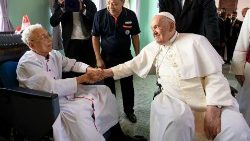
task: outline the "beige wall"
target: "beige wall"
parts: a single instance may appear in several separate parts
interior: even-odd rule
[[[246,7],[249,7],[250,9],[250,0],[238,0],[237,13],[238,11],[238,19],[243,20],[242,13],[241,15],[241,10]]]

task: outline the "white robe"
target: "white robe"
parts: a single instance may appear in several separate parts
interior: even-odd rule
[[[243,85],[239,92],[239,95],[237,95],[237,99],[239,103],[240,111],[242,113],[246,120],[249,126],[250,126],[250,80],[250,63],[246,62],[246,58],[247,54],[250,49],[249,47],[250,45],[250,11],[248,10],[243,22],[240,33],[238,38],[233,56],[232,63],[230,71],[230,73],[237,75],[243,75],[245,76],[245,80]]]
[[[141,77],[146,77],[150,69],[154,65],[159,75],[158,82],[162,84],[162,92],[151,102],[150,127],[150,141],[164,141],[168,140],[175,141],[182,141],[180,140],[191,141],[194,139],[194,118],[191,110],[204,111],[207,105],[219,105],[226,106],[222,112],[222,131],[215,139],[215,141],[246,141],[250,138],[249,133],[249,129],[242,116],[237,110],[237,103],[231,95],[229,85],[222,73],[222,60],[205,37],[193,34],[176,34],[165,47],[153,42],[142,49],[141,53],[132,60],[111,68],[114,74],[114,79],[118,79],[135,73]],[[232,116],[238,123],[232,123]],[[231,134],[233,136],[226,137]]]
[[[17,69],[17,78],[21,87],[25,87],[38,90],[49,92],[58,94],[59,98],[60,108],[60,113],[58,117],[53,125],[53,132],[55,141],[74,141],[78,140],[85,141],[103,141],[105,140],[103,136],[104,133],[113,126],[118,123],[118,112],[116,100],[110,89],[105,86],[99,85],[77,85],[76,78],[61,79],[62,75],[62,72],[74,71],[75,72],[86,72],[87,65],[83,63],[78,62],[74,59],[70,59],[66,57],[62,56],[60,52],[53,50],[49,55],[49,59],[45,59],[45,57],[39,55],[32,51],[28,51],[23,55],[19,61]],[[95,120],[91,117],[93,113],[95,116]],[[92,106],[93,103],[94,109]]]
[[[180,66],[179,76],[182,83],[199,83],[202,81],[196,78],[201,78],[218,73],[222,73],[222,67],[223,61],[213,48],[206,38],[202,36],[194,34],[188,34],[180,33],[173,44],[179,53],[180,61],[181,65]],[[134,73],[143,78],[145,78],[149,72],[151,68],[155,65],[155,59],[160,51],[160,45],[154,41],[149,44],[141,50],[140,54],[133,58],[132,60],[111,68],[114,73],[114,79],[119,79],[130,75]],[[215,105],[230,106],[233,102],[233,98],[230,93],[229,85],[223,75],[218,78],[213,78],[209,84],[204,84],[206,85],[204,88],[206,92],[206,105]],[[183,85],[183,92],[192,91],[192,88],[185,89]],[[213,86],[216,85],[216,88]]]

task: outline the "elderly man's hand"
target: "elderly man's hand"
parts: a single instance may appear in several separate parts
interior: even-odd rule
[[[78,84],[79,83],[87,83],[92,84],[103,79],[104,79],[103,72],[103,70],[101,69],[88,68],[86,73],[76,78]]]
[[[207,109],[205,113],[204,126],[204,130],[208,139],[213,139],[217,136],[216,135],[220,133],[221,129],[221,109],[215,106],[209,105],[208,104]]]

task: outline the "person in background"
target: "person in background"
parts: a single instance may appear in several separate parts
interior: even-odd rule
[[[175,17],[176,23],[176,30],[180,33],[193,33],[205,36],[210,42],[219,54],[221,52],[220,47],[220,36],[218,22],[218,18],[216,6],[214,0],[159,0],[159,12],[161,12],[165,11],[170,13]]]
[[[241,88],[237,97],[239,104],[240,112],[242,113],[246,120],[249,126],[250,126],[250,88],[250,50],[249,46],[250,44],[250,11],[248,10],[244,19],[243,22],[240,32],[235,48],[233,55],[232,63],[231,66],[230,73],[234,74],[236,79],[240,85],[242,87]]]
[[[248,12],[249,7],[244,7],[246,8],[243,8],[241,12],[242,12],[242,16],[245,17],[247,10]]]
[[[219,51],[221,52],[218,52],[221,56],[223,59],[224,61],[225,44],[226,46],[225,42],[226,38],[225,33],[225,25],[226,11],[225,13],[222,9],[219,14],[218,12],[218,17],[219,15],[218,20],[219,24],[220,36],[220,47]]]
[[[173,15],[167,12],[160,12],[154,16],[151,26],[155,40],[142,49],[140,53],[131,60],[108,69],[104,69],[104,77],[108,77],[113,76],[115,80],[135,74],[145,79],[153,65],[156,69],[156,75],[160,90],[151,103],[150,124],[150,141],[194,141],[194,117],[192,111],[205,111],[204,123],[204,130],[208,139],[216,141],[250,141],[250,130],[242,115],[238,109],[238,103],[231,95],[228,82],[222,73],[222,65],[223,61],[206,38],[200,35],[187,33],[179,33],[176,31],[175,22]]]
[[[54,14],[52,15],[50,19],[50,23],[53,27],[58,26],[61,22],[62,30],[62,34],[64,51],[66,56],[88,64],[93,67],[97,66],[96,65],[95,57],[92,45],[91,31],[93,22],[94,14],[96,13],[97,9],[94,3],[90,0],[55,0],[54,6],[55,10]]]
[[[140,30],[137,18],[134,12],[124,7],[123,7],[125,0],[107,0],[107,8],[101,10],[96,13],[94,20],[92,35],[92,39],[97,63],[97,67],[102,68],[109,68],[129,60],[133,58],[131,52],[130,48],[131,44],[131,39],[134,49],[136,56],[139,52],[139,36]],[[134,98],[133,75],[124,78],[120,80],[122,94],[124,111],[127,117],[131,122],[136,123],[137,119],[134,113]],[[116,94],[115,87],[115,83],[113,78],[106,78],[103,83],[111,88],[112,93]],[[99,50],[101,46],[101,51]]]
[[[225,32],[226,40],[227,54],[227,58],[226,62],[227,64],[231,64],[231,62],[233,55],[234,50],[239,34],[242,23],[242,21],[238,20],[237,17],[237,13],[235,10],[231,15],[231,19],[226,20],[225,25]]]
[[[52,38],[49,36],[47,31],[39,24],[31,25],[24,30],[22,34],[22,40],[30,49],[19,60],[16,72],[20,87],[24,87],[37,90],[54,93],[58,94],[59,99],[60,111],[59,115],[53,125],[53,136],[55,141],[134,141],[147,141],[143,138],[134,138],[124,135],[119,124],[118,106],[115,97],[107,86],[103,85],[82,85],[82,83],[86,83],[91,84],[103,78],[103,71],[100,69],[95,69],[84,63],[78,62],[74,59],[70,59],[64,56],[58,51],[52,49]],[[71,71],[82,73],[86,73],[77,77],[62,79],[62,72],[66,72]]]

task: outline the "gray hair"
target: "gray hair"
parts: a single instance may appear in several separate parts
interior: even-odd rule
[[[41,24],[33,24],[35,25],[31,25],[25,28],[22,33],[22,40],[25,44],[29,45],[28,44],[30,40],[31,35],[32,37],[32,33],[34,30],[43,28]]]

